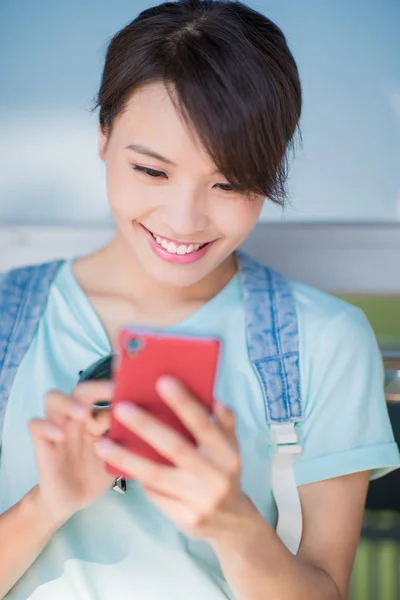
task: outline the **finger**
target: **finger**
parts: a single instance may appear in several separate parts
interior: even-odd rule
[[[55,444],[65,441],[65,432],[61,428],[46,420],[38,419],[32,419],[29,423],[29,428],[32,438],[36,441],[47,442],[51,442]]]
[[[225,405],[220,402],[216,401],[214,405],[214,415],[217,421],[217,422],[227,435],[235,448],[238,448],[238,442],[236,432],[236,417],[233,411]]]
[[[180,500],[200,509],[205,505],[212,505],[214,498],[223,496],[226,491],[227,483],[226,475],[216,470],[212,464],[195,452],[196,461],[195,466],[191,471],[159,464],[143,457],[129,450],[107,438],[102,438],[95,443],[96,453],[109,464],[125,475],[139,482],[146,487],[169,497]]]
[[[79,402],[75,401],[69,396],[57,390],[51,390],[46,394],[45,401],[45,410],[47,418],[56,425],[62,427],[67,418],[78,420],[84,420],[88,415],[88,409]]]
[[[138,455],[128,450],[106,438],[103,438],[95,443],[96,452],[101,458],[114,467],[120,472],[139,482],[145,487],[163,495],[200,507],[212,498],[214,489],[211,484],[200,479],[197,473],[193,474],[173,467],[162,465]],[[215,477],[214,487],[219,491],[221,486],[220,475]]]
[[[203,457],[199,453],[194,445],[183,437],[177,432],[143,410],[129,403],[121,403],[116,406],[114,412],[115,417],[129,429],[138,435],[155,449],[160,454],[182,469],[193,473],[197,473],[201,476],[206,477],[211,477],[212,465]]]
[[[94,443],[96,454],[108,464],[117,468],[118,471],[137,481],[149,486],[159,481],[165,481],[168,477],[176,469],[162,465],[138,455],[124,448],[120,445],[107,438],[102,438]]]
[[[99,380],[95,381],[88,381],[80,383],[73,389],[71,396],[75,399],[91,409],[93,404],[99,401],[111,401],[113,396],[114,385],[112,381],[106,380]]]
[[[66,434],[66,444],[68,456],[77,465],[81,465],[83,457],[84,437],[85,437],[87,423],[76,421],[71,419],[67,419],[64,425],[64,429]]]
[[[213,421],[207,411],[184,387],[181,383],[170,377],[161,377],[157,383],[157,389],[162,398],[177,415],[182,422],[192,434],[204,450],[208,458],[221,469],[225,471],[230,471],[234,467],[236,468],[238,458],[236,445],[232,444],[231,438],[231,434],[228,435],[218,422]]]
[[[62,447],[65,440],[65,433],[62,429],[47,421],[39,419],[34,419],[29,422],[29,428],[33,442],[36,459],[40,473],[50,474],[52,471],[52,467],[54,459],[57,454],[60,447]]]
[[[102,441],[96,442],[96,449],[102,458],[119,470],[148,488],[169,497],[190,503],[194,506],[201,505],[202,501],[212,493],[212,488],[209,482],[200,478],[198,472],[194,473],[173,467],[162,465],[138,455],[103,437]],[[215,476],[215,482],[220,480]]]

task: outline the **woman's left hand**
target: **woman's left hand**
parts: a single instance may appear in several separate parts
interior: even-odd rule
[[[251,501],[241,490],[240,483],[241,463],[235,429],[235,416],[228,408],[216,401],[212,419],[204,407],[177,381],[169,377],[162,377],[157,384],[158,392],[165,402],[176,414],[197,441],[197,448],[178,433],[144,411],[129,404],[119,404],[115,411],[115,415],[121,423],[148,443],[175,466],[165,466],[144,458],[105,438],[97,443],[98,453],[106,461],[142,484],[150,500],[172,519],[179,528],[190,536],[217,542],[233,531],[237,533],[251,522],[257,511]]]

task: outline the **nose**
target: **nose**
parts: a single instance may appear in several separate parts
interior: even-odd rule
[[[191,189],[183,189],[172,191],[163,205],[163,221],[171,233],[171,237],[190,240],[194,235],[206,230],[209,225],[210,221],[207,208],[207,203],[202,194]]]

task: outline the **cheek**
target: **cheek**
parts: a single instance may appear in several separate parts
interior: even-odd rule
[[[119,214],[133,220],[137,216],[149,205],[145,187],[138,182],[129,166],[110,162],[107,165],[106,177],[107,183],[107,191],[110,208],[115,215]]]
[[[234,236],[239,238],[246,237],[256,225],[264,203],[264,198],[258,198],[254,200],[233,200],[231,205],[220,212],[219,219],[221,230],[228,236]]]

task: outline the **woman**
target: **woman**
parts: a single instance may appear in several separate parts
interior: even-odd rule
[[[340,600],[347,596],[369,478],[400,465],[383,397],[381,359],[371,330],[361,311],[309,287],[293,283],[235,252],[256,225],[265,198],[283,205],[287,155],[300,118],[301,91],[297,68],[281,31],[269,19],[238,2],[186,0],[149,9],[115,36],[109,47],[97,103],[100,110],[100,156],[106,166],[108,198],[118,228],[110,244],[93,254],[38,269],[5,273],[0,291],[2,322],[2,405],[5,409],[0,477],[0,596],[10,599],[134,598],[141,599],[309,599]],[[216,335],[223,341],[222,361],[216,388],[215,419],[210,419],[180,383],[165,377],[157,383],[160,395],[192,431],[199,444],[196,449],[145,413],[126,407],[116,416],[176,465],[170,468],[155,465],[106,441],[108,419],[91,414],[95,401],[112,399],[112,385],[106,381],[77,382],[79,372],[115,350],[117,333],[123,325],[148,324],[181,333]],[[303,450],[293,465],[302,511],[303,533],[298,553],[289,550],[275,530],[277,518],[272,479],[272,447],[281,444],[292,451]],[[104,460],[131,474],[125,494],[115,493]],[[273,436],[282,420],[289,425],[288,445]],[[22,289],[23,304],[14,300]],[[23,334],[31,329],[29,344]]]

